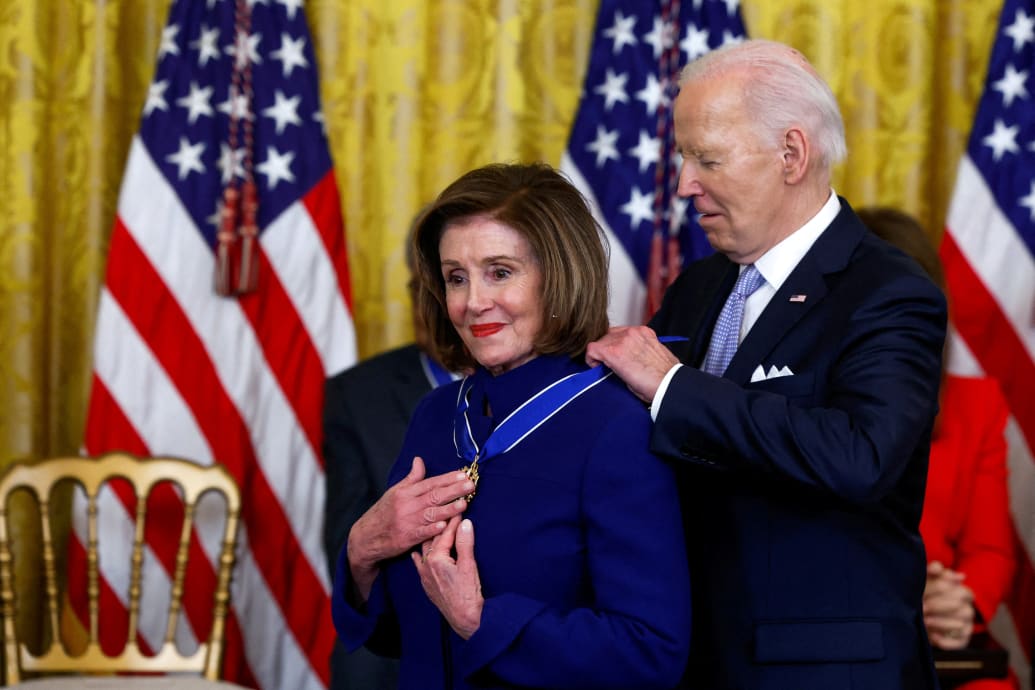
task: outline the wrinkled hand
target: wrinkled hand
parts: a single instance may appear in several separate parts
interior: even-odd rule
[[[462,498],[473,491],[475,485],[461,472],[452,472],[426,479],[422,458],[415,457],[408,475],[384,494],[350,529],[348,544],[348,561],[356,590],[365,602],[382,561],[404,553],[411,548],[440,534],[447,527],[448,521],[463,512],[467,506],[466,500]]]
[[[484,603],[477,566],[474,555],[474,533],[471,521],[458,516],[451,519],[446,529],[436,537],[422,544],[422,555],[411,554],[426,594],[440,611],[453,630],[463,639],[469,639],[479,627],[481,614]],[[456,558],[451,556],[455,544]]]
[[[611,328],[600,340],[589,343],[585,360],[591,367],[601,363],[612,369],[627,385],[634,394],[647,403],[651,403],[665,375],[679,361],[666,346],[660,343],[654,331],[646,326],[624,326]]]
[[[926,583],[923,598],[924,621],[932,644],[942,649],[951,650],[966,647],[970,640],[973,630],[975,611],[973,604],[973,592],[963,584],[964,574],[946,567],[939,562],[933,561],[928,566]]]

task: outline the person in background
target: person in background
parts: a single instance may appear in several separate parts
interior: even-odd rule
[[[1018,567],[1009,508],[1005,430],[1008,414],[1007,404],[995,379],[943,374],[940,396],[940,409],[933,433],[924,506],[920,527],[928,558],[927,578],[924,594],[924,619],[932,645],[942,649],[984,648],[989,644],[987,625],[1006,596]],[[944,272],[939,257],[923,228],[915,218],[892,207],[859,208],[858,215],[874,234],[902,250],[917,262],[940,288],[945,289]],[[974,680],[954,687],[964,690],[1012,690],[1018,687],[1014,678]]]
[[[323,416],[326,495],[324,522],[324,547],[332,578],[339,552],[353,523],[380,497],[386,486],[388,473],[398,454],[411,415],[420,399],[438,385],[453,381],[456,377],[428,354],[427,334],[415,312],[416,285],[411,231],[405,243],[415,342],[372,357],[328,379],[326,383]],[[375,655],[362,647],[349,655],[337,642],[332,653],[330,690],[385,690],[398,687],[398,660]]]
[[[619,327],[588,347],[589,362],[610,366],[652,410],[651,449],[679,465],[694,598],[693,644],[683,687],[708,689],[929,690],[939,687],[921,612],[926,567],[919,525],[946,326],[945,297],[913,261],[869,233],[847,203],[831,189],[831,167],[845,156],[844,127],[833,93],[800,52],[774,41],[750,40],[710,52],[685,67],[673,111],[675,140],[683,159],[677,192],[694,203],[700,224],[717,253],[688,266],[669,289],[649,326]],[[658,335],[686,339],[673,352],[658,340]]]
[[[469,172],[447,187],[418,221],[415,239],[419,283],[418,304],[434,356],[450,369],[471,371],[462,381],[437,388],[418,404],[384,496],[353,525],[336,569],[332,605],[337,631],[347,649],[362,645],[401,654],[400,689],[409,690],[477,688],[672,688],[684,668],[690,635],[690,591],[677,491],[671,469],[648,451],[649,415],[618,377],[584,363],[585,347],[607,329],[607,259],[601,231],[579,191],[549,165],[489,165]]]

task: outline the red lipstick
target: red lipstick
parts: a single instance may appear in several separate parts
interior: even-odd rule
[[[497,323],[478,324],[474,324],[469,327],[473,335],[477,338],[486,337],[499,332],[503,329],[504,325],[505,324],[496,322]]]

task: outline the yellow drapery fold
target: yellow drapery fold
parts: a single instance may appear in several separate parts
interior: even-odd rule
[[[346,219],[356,326],[362,355],[371,355],[411,337],[402,241],[414,212],[461,172],[485,162],[540,159],[558,163],[577,103],[597,7],[594,0],[308,0],[306,9],[321,73],[323,108]],[[14,461],[78,451],[89,389],[93,326],[126,153],[137,126],[170,0],[0,0],[0,468]],[[846,118],[850,159],[837,173],[834,186],[854,204],[891,204],[917,214],[938,237],[982,82],[1001,0],[742,0],[749,35],[785,41],[800,48],[832,84]]]

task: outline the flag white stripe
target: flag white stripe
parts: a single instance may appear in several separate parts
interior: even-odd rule
[[[609,321],[612,326],[627,325],[638,325],[642,323],[646,302],[646,288],[622,243],[612,231],[590,186],[566,150],[561,158],[560,169],[580,191],[586,200],[595,218],[604,231],[610,247],[609,278],[609,305],[608,309]]]
[[[1007,462],[1010,487],[1010,508],[1013,520],[1027,556],[1029,562],[1035,564],[1035,459],[1016,420],[1011,416],[1007,423],[1006,436],[1009,447]]]
[[[354,325],[342,294],[336,290],[327,290],[326,286],[337,284],[337,274],[318,230],[304,205],[297,203],[288,207],[261,235],[261,244],[322,360],[325,376],[340,371],[358,359],[355,343]]]
[[[296,539],[326,594],[330,591],[328,577],[322,564],[322,515],[311,507],[324,504],[323,472],[306,435],[264,357],[263,350],[236,299],[213,299],[211,285],[197,277],[214,274],[214,256],[198,232],[183,231],[194,224],[153,162],[138,136],[134,138],[119,203],[119,217],[180,305],[209,354],[226,393],[236,407],[249,431],[258,464],[287,516]],[[164,218],[165,224],[155,223],[155,218]]]
[[[207,467],[213,463],[213,454],[191,411],[120,307],[107,290],[103,288],[99,308],[98,324],[104,327],[98,334],[97,342],[100,347],[94,358],[94,371],[152,455],[180,455]],[[221,548],[222,531],[221,522],[213,517],[226,512],[214,494],[205,494],[196,507],[197,534],[210,563],[215,565]],[[110,337],[115,333],[121,334],[119,338]],[[146,391],[151,391],[151,395],[142,395]]]
[[[965,155],[960,162],[956,184],[946,223],[949,231],[964,257],[992,295],[1024,346],[1030,359],[1035,360],[1035,260],[1008,219],[1002,213],[984,179],[969,157]]]
[[[950,321],[947,326],[946,344],[946,368],[948,372],[961,377],[983,377],[987,375],[962,336]]]
[[[1030,667],[1023,656],[1016,653],[1023,647],[1017,634],[1014,620],[1008,608],[1002,604],[989,624],[989,630],[994,638],[1009,651],[1009,661],[1010,667],[1017,676],[1022,689],[1030,687]]]
[[[262,687],[307,690],[321,690],[325,687],[318,677],[290,630],[258,565],[253,558],[246,532],[242,530],[239,537],[238,559],[232,584],[231,603],[242,626],[246,657],[250,668]]]
[[[212,462],[211,450],[191,411],[166,373],[107,288],[103,288],[99,301],[94,358],[94,371],[152,453],[156,455],[176,454],[206,465]]]

